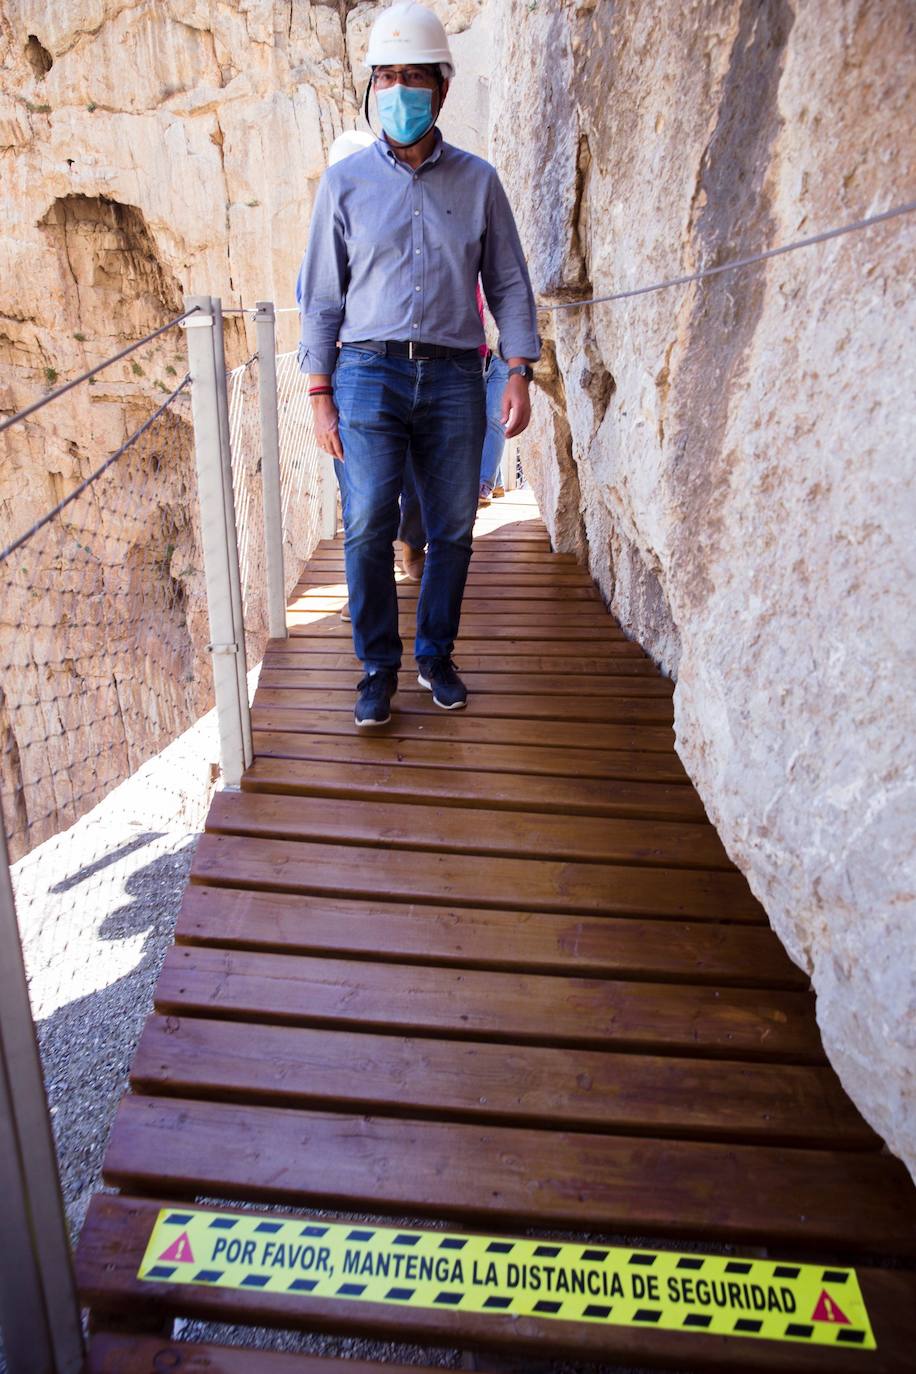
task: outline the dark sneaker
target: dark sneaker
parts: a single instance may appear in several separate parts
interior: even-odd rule
[[[437,706],[448,710],[464,708],[467,703],[467,690],[456,670],[455,665],[449,655],[417,659],[419,671],[418,680],[419,685],[432,691],[434,701]]]
[[[358,696],[355,708],[354,720],[358,727],[381,726],[391,719],[390,700],[397,690],[398,676],[397,671],[382,669],[365,675],[358,685]]]

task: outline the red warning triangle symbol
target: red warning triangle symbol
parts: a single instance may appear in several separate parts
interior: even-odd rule
[[[810,1320],[837,1324],[850,1325],[850,1320],[841,1309],[834,1298],[829,1295],[826,1291],[822,1290]]]
[[[158,1258],[161,1261],[172,1261],[194,1263],[194,1257],[187,1232],[182,1232],[166,1249]]]

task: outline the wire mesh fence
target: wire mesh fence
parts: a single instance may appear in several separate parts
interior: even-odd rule
[[[299,371],[296,352],[279,354],[276,358],[282,517],[286,557],[286,589],[288,594],[296,582],[302,565],[309,557],[321,537],[323,503],[336,504],[336,489],[328,458],[322,454],[315,440],[310,403],[308,399],[308,378]]]
[[[7,479],[31,450],[43,453],[58,504],[23,533],[35,507],[6,499],[0,533],[5,550],[0,556],[0,791],[20,936],[71,1224],[75,1231],[98,1173],[108,1126],[184,887],[195,835],[202,826],[218,760],[202,561],[189,378],[163,398],[106,384],[75,389],[4,435]]]

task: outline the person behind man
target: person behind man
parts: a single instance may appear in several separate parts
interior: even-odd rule
[[[367,65],[376,102],[383,134],[372,146],[327,169],[318,189],[306,252],[296,288],[301,315],[300,369],[309,374],[316,440],[333,458],[342,496],[346,571],[355,651],[364,668],[354,713],[357,726],[386,723],[401,661],[393,550],[406,457],[409,451],[423,509],[428,545],[417,608],[416,656],[419,682],[445,710],[465,706],[468,694],[452,660],[470,554],[486,416],[479,346],[485,340],[473,301],[479,273],[510,369],[503,405],[506,438],[522,433],[530,418],[528,382],[540,349],[533,296],[512,212],[495,170],[489,163],[444,142],[435,125],[455,70],[444,29],[433,12],[409,0],[381,12],[370,33]]]

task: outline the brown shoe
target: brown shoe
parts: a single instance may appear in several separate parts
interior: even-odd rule
[[[425,549],[416,549],[402,542],[401,565],[405,575],[410,581],[419,583],[422,579],[425,563]]]
[[[505,497],[505,490],[503,486],[498,484],[499,485],[494,486],[491,494],[494,499],[499,499]]]

